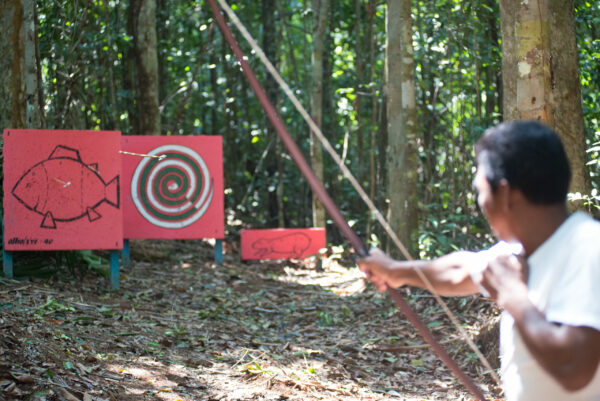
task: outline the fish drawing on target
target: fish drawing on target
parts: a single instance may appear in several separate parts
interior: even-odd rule
[[[146,154],[156,157],[145,157],[136,167],[131,180],[131,198],[138,212],[149,222],[156,226],[168,229],[178,229],[189,226],[200,219],[205,213],[212,201],[214,192],[214,181],[205,162],[199,154],[187,146],[172,144],[167,144],[155,148]]]
[[[70,222],[87,217],[90,222],[94,222],[102,217],[96,209],[104,202],[118,209],[120,205],[120,197],[119,174],[107,182],[98,173],[98,165],[94,163],[87,164],[83,162],[78,150],[62,145],[57,145],[48,158],[32,166],[18,180],[11,191],[13,196],[28,209],[43,216],[40,227],[50,229],[57,229],[57,222]]]

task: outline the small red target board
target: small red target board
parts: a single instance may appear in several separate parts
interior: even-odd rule
[[[122,249],[123,231],[120,178],[121,173],[120,132],[109,131],[33,130],[6,129],[3,134],[4,176],[3,188],[4,194],[4,246],[7,251],[88,249]]]
[[[224,200],[222,146],[222,136],[122,136],[123,159],[124,237],[131,239],[177,239],[224,238]]]
[[[326,247],[326,237],[324,228],[306,228],[302,229],[263,229],[241,230],[241,247],[243,260],[262,259],[302,259],[319,253],[319,250]]]

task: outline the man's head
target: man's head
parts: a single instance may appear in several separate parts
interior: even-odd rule
[[[556,134],[548,127],[538,122],[532,121],[502,123],[487,130],[476,145],[476,157],[478,169],[482,169],[486,179],[494,192],[502,180],[506,181],[511,188],[520,190],[528,201],[534,204],[542,205],[561,204],[565,202],[571,176],[569,165],[562,143]]]
[[[501,124],[487,130],[476,146],[477,172],[474,183],[478,193],[477,201],[495,234],[501,239],[509,241],[516,239],[523,241],[519,234],[523,229],[522,224],[529,225],[533,210],[548,211],[548,207],[564,207],[570,179],[570,171],[568,161],[560,140],[554,132],[547,127],[537,122],[511,122]]]

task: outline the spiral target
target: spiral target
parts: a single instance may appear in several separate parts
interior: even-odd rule
[[[131,183],[131,189],[132,199],[137,209],[144,218],[154,225],[165,228],[176,229],[188,226],[203,216],[212,200],[214,187],[208,167],[200,155],[188,147],[170,144],[157,147],[147,154],[160,157],[146,157],[139,163],[134,172]]]

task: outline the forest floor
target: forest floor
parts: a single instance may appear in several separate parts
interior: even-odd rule
[[[132,267],[121,271],[120,291],[108,292],[108,279],[93,272],[63,270],[49,278],[20,281],[0,279],[0,400],[65,400],[69,401],[192,400],[468,400],[472,398],[420,338],[384,293],[380,295],[364,280],[349,255],[331,254],[322,259],[322,269],[317,269],[315,261],[297,262],[284,261],[240,262],[236,247],[227,244],[224,264],[215,266],[213,248],[204,241],[165,241],[145,240],[131,242]],[[501,399],[482,367],[429,294],[403,290],[410,303],[461,366],[483,390],[489,399]],[[446,300],[468,332],[474,336],[497,315],[491,304],[479,296]]]

